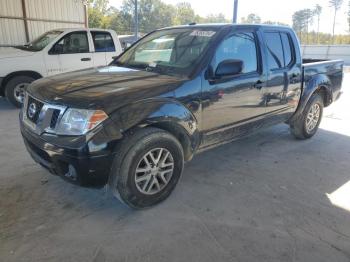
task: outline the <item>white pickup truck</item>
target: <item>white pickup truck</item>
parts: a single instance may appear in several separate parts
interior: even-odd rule
[[[112,60],[122,52],[122,48],[116,32],[112,30],[91,29],[81,28],[75,28],[73,29],[58,29],[47,32],[28,44],[23,46],[4,48],[0,48],[0,96],[6,96],[11,103],[18,107],[22,105],[24,95],[24,91],[29,84],[33,81],[40,78],[57,74],[92,67],[108,65]]]

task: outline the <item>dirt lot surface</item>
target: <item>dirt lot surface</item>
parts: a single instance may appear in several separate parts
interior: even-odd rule
[[[32,161],[24,147],[18,127],[18,111],[0,99],[0,261],[206,261],[304,261],[311,262],[350,261],[350,93],[348,89],[350,77],[347,73],[343,98],[326,110],[320,130],[315,137],[307,141],[298,141],[292,138],[286,125],[280,125],[263,131],[246,139],[221,146],[198,155],[186,167],[181,181],[169,199],[154,208],[142,211],[132,211],[114,199],[108,191],[82,188],[70,184],[50,174]]]

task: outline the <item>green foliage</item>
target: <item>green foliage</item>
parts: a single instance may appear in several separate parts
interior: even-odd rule
[[[173,21],[174,25],[177,25],[188,24],[192,22],[196,22],[194,21],[195,15],[195,13],[190,4],[191,3],[183,2],[182,3],[178,3],[175,8],[175,18],[174,16]]]
[[[89,3],[88,11],[89,23],[89,27],[96,28],[108,28],[109,26],[109,22],[110,18],[106,15],[107,11],[107,7],[109,3],[109,0],[90,0]]]
[[[319,17],[321,15],[322,11],[322,6],[321,6],[318,4],[317,3],[313,12],[315,13],[313,14]]]
[[[343,3],[343,0],[329,0],[329,4],[331,8],[332,6],[335,10],[339,10],[341,7]]]
[[[158,28],[169,26],[173,24],[174,15],[176,11],[174,6],[165,4],[160,0],[139,0],[138,3],[139,30],[144,33],[149,32]],[[124,0],[121,9],[122,16],[121,19],[127,19],[124,26],[129,26],[129,33],[134,30],[134,16],[135,4],[133,0]],[[124,30],[127,28],[123,28],[123,32],[127,32]],[[118,29],[114,29],[119,33]]]
[[[313,21],[313,18],[315,14],[313,10],[309,9],[303,9],[298,11],[297,11],[293,14],[292,18],[293,24],[293,29],[297,32],[308,32],[309,26],[312,25]]]
[[[226,19],[223,14],[211,14],[206,17],[202,17],[197,15],[189,3],[183,2],[176,5],[167,4],[160,0],[138,0],[139,28],[141,34],[147,33],[155,29],[173,25],[188,24],[192,22],[201,23],[230,23],[230,20]],[[89,20],[89,27],[102,28],[107,28],[115,30],[119,34],[133,34],[134,28],[134,22],[135,0],[124,0],[120,8],[109,7],[109,0],[89,0],[89,6],[88,10]],[[308,31],[315,17],[317,20],[317,25],[319,25],[320,18],[322,11],[321,5],[316,5],[314,9],[305,9],[297,11],[293,15],[293,27],[297,33],[302,44],[333,44],[333,36],[329,34]],[[288,25],[277,21],[264,21],[256,14],[251,13],[246,17],[240,20],[244,23],[258,23],[289,26]],[[334,35],[334,44],[350,44],[350,35]],[[336,12],[341,6],[343,0],[330,0],[329,2]],[[349,1],[349,11],[348,15],[349,31],[350,33],[350,0]]]
[[[243,17],[242,16],[241,21],[242,23],[251,24],[260,24],[261,22],[261,17],[256,14],[252,13],[250,14],[245,18]]]
[[[227,23],[229,22],[222,13],[216,14],[211,14],[206,17],[202,17],[196,14],[190,4],[186,2],[182,2],[175,5],[166,4],[160,0],[138,0],[138,6],[139,28],[140,32],[147,33],[158,28],[174,25],[188,24],[193,22],[202,23]],[[106,28],[110,28],[118,32],[118,34],[132,34],[134,30],[134,18],[135,4],[134,0],[124,0],[120,9],[112,7],[108,8],[109,0],[90,0],[89,3],[88,13],[89,17],[89,27]]]
[[[329,45],[333,44],[333,38],[332,34],[321,33],[318,33],[314,31],[308,33],[304,32],[298,34],[301,44],[322,44]],[[350,44],[350,35],[335,35],[334,38],[334,44]]]
[[[272,20],[262,21],[262,20],[260,16],[256,14],[252,13],[246,17],[242,17],[241,19],[241,23],[252,24],[263,24],[276,25],[285,26],[289,26],[288,24],[277,21],[270,21]]]
[[[202,23],[227,23],[231,22],[229,20],[225,18],[224,14],[220,13],[218,14],[211,14],[204,18],[203,19],[201,22]]]
[[[266,20],[268,21],[263,21],[262,24],[276,25],[285,26],[289,26],[288,24],[277,21]]]
[[[230,20],[226,19],[224,15],[225,14],[220,13],[218,14],[209,14],[208,16],[204,17],[202,17],[198,15],[195,16],[194,21],[194,22],[203,24],[208,23],[230,23]]]
[[[334,39],[335,31],[336,18],[338,10],[340,9],[343,3],[343,0],[329,0],[330,7],[333,7],[334,9],[333,27],[333,37]]]

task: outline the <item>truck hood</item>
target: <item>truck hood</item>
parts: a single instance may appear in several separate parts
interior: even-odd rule
[[[0,48],[0,59],[8,58],[12,58],[21,57],[31,56],[35,54],[35,52],[27,51],[11,47],[3,47],[5,48]]]
[[[178,77],[166,75],[161,75],[156,73],[114,66],[108,66],[77,71],[44,78],[34,82],[28,87],[28,92],[35,97],[45,102],[79,108],[87,108],[102,109],[107,113],[111,112],[118,108],[130,103],[140,100],[159,96],[164,97],[173,97],[172,89],[180,85],[186,79]]]

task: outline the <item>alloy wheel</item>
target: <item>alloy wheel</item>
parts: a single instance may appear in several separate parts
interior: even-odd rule
[[[320,106],[318,103],[314,103],[316,104],[312,105],[307,115],[306,120],[306,131],[310,134],[316,127],[319,121],[320,117]]]
[[[15,100],[21,104],[23,104],[26,88],[28,87],[29,83],[21,83],[17,85],[16,85],[14,89],[14,96]]]
[[[163,148],[156,148],[149,151],[142,157],[137,166],[135,173],[135,183],[137,188],[140,192],[144,194],[151,195],[155,194],[161,191],[169,182],[173,174],[174,168],[174,160],[172,155],[167,149]]]

